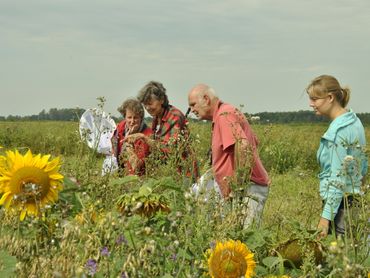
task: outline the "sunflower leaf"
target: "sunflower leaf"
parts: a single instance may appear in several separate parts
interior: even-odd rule
[[[148,186],[144,185],[140,187],[138,194],[140,196],[148,196],[152,193],[152,189]]]
[[[279,257],[267,257],[262,260],[263,264],[267,266],[270,270],[271,269],[277,265],[280,261]]]
[[[122,178],[117,178],[110,180],[109,185],[109,186],[113,186],[124,185],[131,182],[138,182],[139,180],[138,176],[133,175],[129,175]]]

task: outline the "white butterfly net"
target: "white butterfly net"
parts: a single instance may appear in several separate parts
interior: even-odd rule
[[[110,172],[117,170],[117,163],[116,159],[112,154],[112,147],[111,138],[116,127],[115,121],[111,118],[109,114],[98,108],[93,108],[85,111],[82,115],[80,119],[79,130],[82,140],[86,141],[87,145],[91,148],[95,150],[99,153],[107,155],[103,163],[102,173],[103,175]]]

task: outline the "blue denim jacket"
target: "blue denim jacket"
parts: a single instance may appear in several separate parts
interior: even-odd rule
[[[322,137],[320,142],[320,146],[317,155],[317,159],[320,165],[321,170],[319,174],[320,184],[320,195],[324,202],[324,208],[321,216],[329,220],[333,220],[338,211],[339,206],[344,195],[344,193],[353,194],[359,193],[362,180],[367,171],[367,158],[364,152],[366,141],[364,128],[360,120],[352,110],[350,110],[332,121],[328,129]]]

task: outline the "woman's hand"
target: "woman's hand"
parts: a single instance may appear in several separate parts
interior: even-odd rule
[[[135,143],[136,140],[141,139],[145,140],[145,142],[148,137],[146,136],[142,133],[133,133],[135,134],[131,134],[127,136],[124,140],[124,142],[128,142],[126,143],[131,144]]]
[[[328,234],[330,221],[326,219],[321,217],[320,221],[319,221],[317,229],[320,231],[319,235],[319,239],[322,238],[326,237]]]
[[[139,125],[137,124],[132,125],[130,128],[129,126],[127,133],[126,131],[126,136],[137,133],[139,129]]]

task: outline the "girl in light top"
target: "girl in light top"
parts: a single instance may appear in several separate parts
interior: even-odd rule
[[[344,235],[347,227],[345,223],[346,217],[348,210],[351,206],[355,195],[359,193],[361,185],[364,180],[367,170],[367,160],[364,150],[366,143],[364,128],[360,120],[351,109],[346,109],[350,96],[350,92],[349,88],[342,88],[335,77],[327,75],[321,75],[313,80],[308,86],[306,90],[310,100],[310,107],[312,107],[317,115],[321,115],[329,118],[331,122],[328,129],[321,138],[320,145],[316,156],[320,166],[319,181],[320,179],[320,195],[323,201],[323,208],[318,227],[321,237],[324,237],[334,229],[337,235]]]

